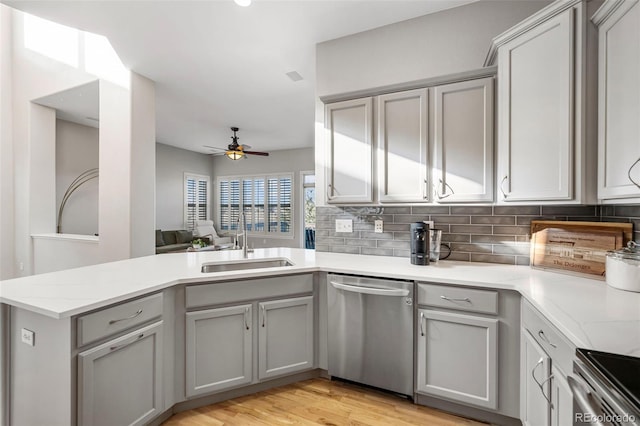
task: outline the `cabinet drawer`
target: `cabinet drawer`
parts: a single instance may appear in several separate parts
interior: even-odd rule
[[[490,314],[497,315],[498,311],[498,292],[491,290],[483,290],[460,287],[424,283],[418,285],[418,304],[457,310]]]
[[[135,300],[121,304],[86,315],[82,316],[77,319],[77,342],[78,346],[83,346],[87,344],[109,336],[121,331],[149,321],[162,315],[163,303],[163,296],[161,292],[144,298]]]
[[[313,274],[304,274],[302,275],[272,277],[238,281],[188,286],[186,290],[186,308],[196,308],[253,300],[271,298],[313,292]]]
[[[522,327],[530,333],[533,338],[546,352],[553,359],[553,365],[560,369],[565,374],[570,374],[572,371],[575,348],[561,333],[528,302],[523,300],[522,305]]]

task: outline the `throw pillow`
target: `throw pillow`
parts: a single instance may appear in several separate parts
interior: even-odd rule
[[[180,230],[176,231],[176,239],[178,244],[186,243],[190,243],[193,239],[193,235],[192,231],[183,230]]]
[[[156,235],[156,244],[155,242],[156,247],[165,245],[165,244],[161,230],[158,229],[155,231]]]

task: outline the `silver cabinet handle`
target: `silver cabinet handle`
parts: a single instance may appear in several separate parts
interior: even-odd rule
[[[503,196],[503,198],[507,198],[507,194],[505,192],[503,186],[504,182],[508,179],[508,175],[505,175],[501,181],[500,186],[499,188]]]
[[[544,333],[543,330],[539,330],[538,334],[542,341],[546,343],[554,348],[557,348],[557,345],[551,342]]]
[[[425,316],[423,312],[421,312],[420,315],[420,330],[421,336],[425,336],[424,328],[423,327],[423,323],[425,319]]]
[[[137,312],[132,315],[128,317],[112,320],[110,320],[108,324],[110,325],[123,321],[129,320],[137,317],[143,313],[143,309],[139,309]]]
[[[444,300],[455,302],[466,302],[471,304],[472,302],[470,301],[472,300],[467,297],[463,298],[451,298],[447,296],[441,295],[440,298]]]
[[[553,374],[551,375],[546,379],[542,382],[538,381],[535,375],[536,370],[539,366],[543,364],[544,360],[545,359],[541,357],[532,370],[531,373],[532,378],[539,388],[543,396],[550,406],[553,406],[551,399],[546,394],[544,391],[544,387],[543,387],[547,382],[553,378]]]
[[[250,329],[248,321],[248,319],[249,307],[245,308],[245,312],[244,317],[246,331]]]
[[[424,179],[423,192],[423,199],[427,200],[428,198],[428,180],[426,179]]]
[[[333,281],[330,281],[330,283],[334,288],[342,290],[361,294],[365,294],[385,296],[399,296],[403,297],[408,296],[410,292],[408,289],[380,288],[377,287],[357,286],[345,284]]]
[[[631,176],[631,172],[634,167],[640,162],[640,158],[638,158],[630,167],[628,170],[628,178],[636,187],[640,188],[640,184],[638,182],[634,181],[632,177]]]
[[[262,327],[265,327],[266,316],[265,305],[263,305],[265,304],[261,305],[262,315]]]
[[[543,364],[544,360],[545,359],[541,357],[534,367],[533,368],[531,372],[531,375],[534,381],[538,386],[539,387],[541,387],[541,384],[537,379],[535,375],[536,370],[539,366]]]
[[[439,179],[439,181],[441,188],[444,184],[445,190],[444,194],[440,194],[437,188],[436,186],[436,195],[439,199],[443,199],[448,197],[454,194],[455,193],[452,188],[448,183],[442,181],[442,179]],[[450,189],[450,193],[447,193],[446,188]]]
[[[553,374],[550,375],[550,376],[541,383],[540,384],[540,390],[543,396],[547,402],[549,406],[553,409],[553,403],[550,396],[548,398],[544,390],[544,385],[554,378]]]
[[[110,351],[114,351],[126,346],[134,342],[130,342],[124,344],[110,347]],[[136,342],[144,337],[144,333],[139,334],[135,340]]]

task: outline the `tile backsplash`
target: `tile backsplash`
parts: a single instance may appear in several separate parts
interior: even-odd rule
[[[634,240],[640,240],[640,205],[600,206],[575,206],[540,205],[534,206],[394,206],[390,207],[350,206],[332,206],[316,207],[316,250],[328,252],[409,257],[409,223],[433,219],[436,228],[443,231],[442,241],[451,247],[451,260],[529,265],[529,242],[530,222],[535,219],[581,221],[614,221],[634,223]],[[353,233],[335,233],[335,219],[353,219]],[[379,219],[384,221],[382,233],[374,233],[374,221]]]

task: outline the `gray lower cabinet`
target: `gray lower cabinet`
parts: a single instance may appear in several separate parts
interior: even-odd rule
[[[162,376],[163,366],[162,332],[163,322],[159,321],[148,326],[140,328],[125,335],[78,354],[78,424],[95,426],[130,425],[142,425],[163,411]]]
[[[421,309],[418,311],[417,384],[417,391],[439,397],[443,397],[465,403],[493,409],[497,408],[498,364],[498,319],[458,313]]]
[[[188,397],[234,387],[252,382],[252,314],[253,308],[251,303],[237,306],[204,310],[186,313],[186,393]]]
[[[314,325],[313,296],[271,301],[259,303],[260,314],[259,341],[258,355],[259,359],[259,369],[258,376],[260,380],[292,373],[312,368],[314,361]]]
[[[551,383],[550,381],[551,373],[551,359],[531,335],[525,330],[523,330],[522,337],[522,356],[521,407],[521,415],[524,426],[550,426]]]

